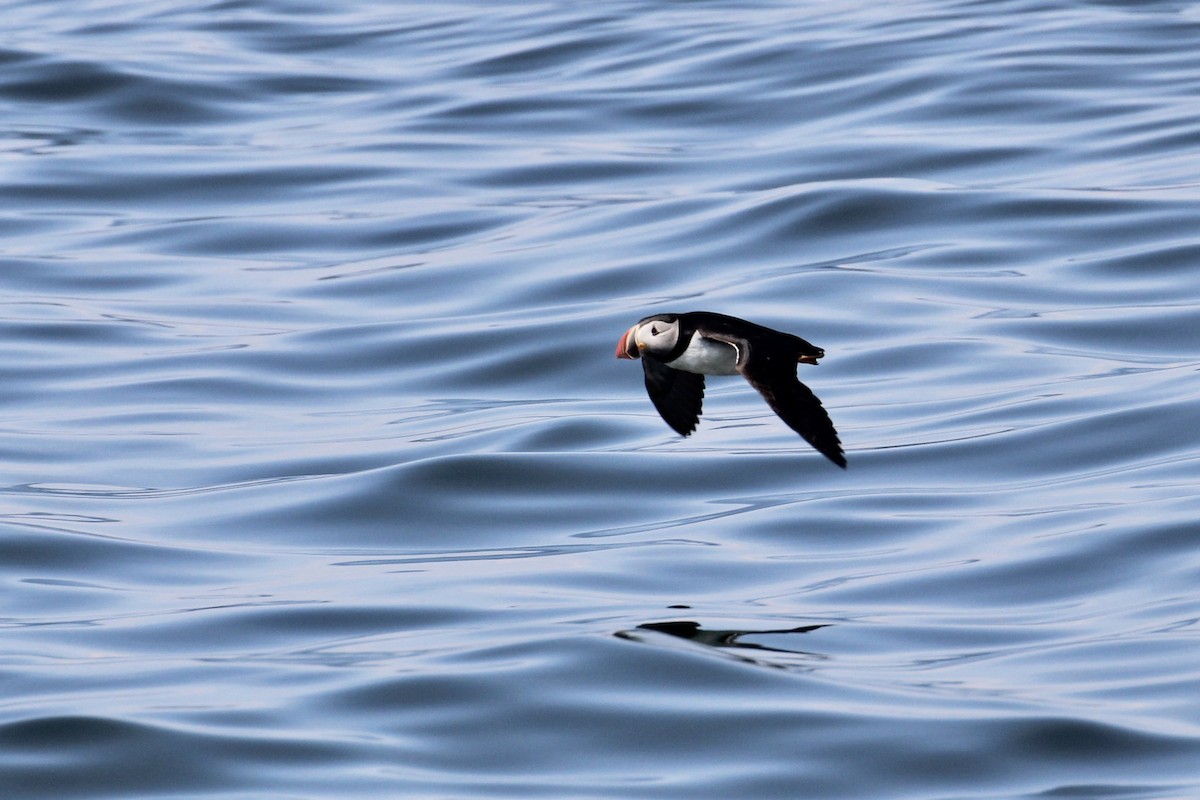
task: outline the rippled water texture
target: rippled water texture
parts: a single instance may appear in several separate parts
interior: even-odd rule
[[[7,798],[321,797],[454,798],[1178,798],[1200,796],[1198,335],[1200,331],[1200,10],[1186,2],[930,2],[344,3],[23,0],[0,4],[0,371],[0,626],[0,794]],[[701,426],[686,440],[668,430],[645,396],[639,364],[613,358],[620,332],[648,313],[702,309],[733,314],[806,337],[828,353],[801,375],[828,407],[848,451],[844,473],[804,445],[739,378],[711,378]]]

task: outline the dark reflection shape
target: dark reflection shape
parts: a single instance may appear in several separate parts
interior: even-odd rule
[[[625,640],[645,644],[655,644],[655,637],[647,635],[647,632],[661,633],[711,648],[712,652],[741,663],[781,670],[812,669],[808,662],[824,660],[827,656],[807,651],[770,646],[743,641],[742,637],[759,635],[804,634],[829,626],[825,624],[816,624],[784,629],[750,630],[703,629],[698,622],[681,620],[642,624],[631,630],[618,631],[614,636]]]
[[[783,653],[797,653],[808,654],[803,651],[768,646],[750,642],[740,641],[741,637],[752,635],[779,634],[797,634],[806,633],[829,626],[825,624],[815,624],[786,629],[752,630],[707,630],[702,628],[699,623],[692,621],[669,621],[664,622],[640,624],[637,629],[655,631],[714,647],[728,648],[733,647]]]

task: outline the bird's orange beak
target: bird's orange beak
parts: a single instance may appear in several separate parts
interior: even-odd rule
[[[640,357],[640,352],[637,346],[634,334],[637,326],[635,325],[628,329],[618,342],[616,349],[616,357],[627,359],[636,359]]]

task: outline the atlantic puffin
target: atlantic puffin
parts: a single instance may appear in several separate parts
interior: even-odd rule
[[[695,430],[701,413],[705,375],[742,375],[763,397],[778,416],[812,446],[839,467],[846,468],[846,459],[835,427],[818,398],[796,378],[797,363],[816,365],[825,352],[802,338],[727,315],[698,311],[678,314],[667,313],[648,316],[629,328],[617,343],[616,357],[642,360],[647,394],[666,423],[685,438]]]

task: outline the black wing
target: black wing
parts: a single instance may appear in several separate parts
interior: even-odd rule
[[[696,429],[701,411],[704,392],[704,375],[676,370],[650,357],[641,358],[644,370],[646,389],[656,409],[671,428],[686,437]]]
[[[760,392],[768,404],[782,420],[817,450],[840,467],[846,468],[847,462],[836,430],[829,415],[813,392],[796,378],[794,364],[780,363],[778,359],[768,359],[762,360],[751,357],[741,369],[742,373],[754,388]]]

